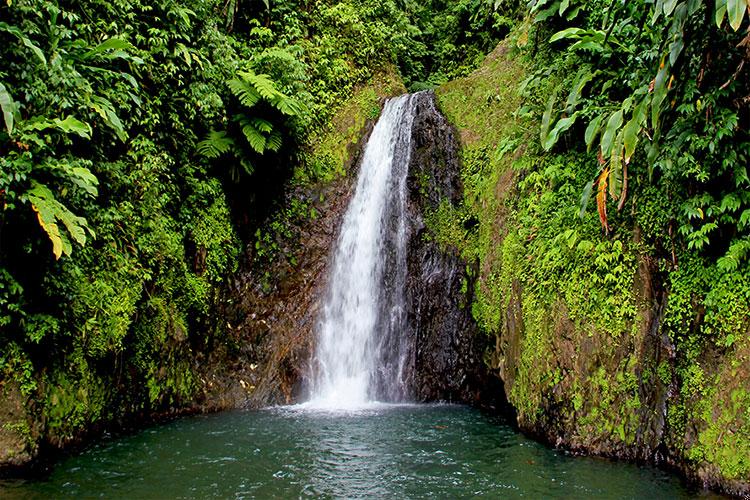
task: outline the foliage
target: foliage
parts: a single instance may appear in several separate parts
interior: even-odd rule
[[[589,150],[597,143],[599,163],[597,207],[603,226],[607,231],[607,197],[617,202],[618,211],[625,207],[630,177],[637,174],[671,186],[670,191],[684,197],[682,213],[674,215],[689,248],[727,254],[720,260],[721,270],[736,270],[747,257],[747,226],[741,216],[748,207],[747,189],[750,185],[747,168],[750,151],[746,97],[750,92],[746,79],[739,78],[749,53],[750,39],[742,27],[747,6],[740,1],[629,2],[612,4],[606,10],[596,2],[565,2],[542,0],[530,2],[531,10],[546,29],[557,31],[548,39],[554,48],[566,43],[564,65],[582,68],[560,88],[571,88],[562,109],[553,92],[541,119],[541,137],[544,150],[550,150],[567,130],[573,128],[578,119],[589,119],[583,138]]]

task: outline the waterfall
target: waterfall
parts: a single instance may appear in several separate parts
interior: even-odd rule
[[[365,148],[353,197],[346,211],[334,253],[327,293],[319,322],[310,405],[334,408],[356,407],[374,401],[398,402],[408,400],[413,352],[406,330],[405,292],[407,273],[407,246],[409,234],[406,208],[407,202],[406,182],[412,145],[412,126],[415,114],[415,95],[405,95],[388,100]]]

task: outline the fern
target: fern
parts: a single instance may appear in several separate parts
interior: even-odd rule
[[[217,158],[226,153],[232,150],[235,146],[234,140],[228,137],[226,131],[218,131],[212,130],[204,140],[199,142],[197,146],[197,152],[201,155],[208,158],[213,159]]]
[[[277,130],[273,130],[266,140],[266,148],[271,151],[278,152],[282,144],[282,136]]]
[[[268,75],[263,74],[257,75],[252,72],[239,72],[238,74],[242,80],[250,85],[265,99],[269,101],[275,99],[280,93],[273,82]]]
[[[228,85],[233,94],[237,97],[244,106],[250,108],[256,105],[261,99],[261,95],[255,88],[253,85],[246,81],[241,79],[232,79],[227,82]]]
[[[2,83],[0,83],[0,109],[2,112],[4,121],[8,134],[12,133],[14,125],[14,108],[15,110],[14,102],[10,94]]]
[[[243,120],[242,125],[242,131],[252,149],[259,154],[263,154],[266,149],[266,137],[252,124],[250,120]]]

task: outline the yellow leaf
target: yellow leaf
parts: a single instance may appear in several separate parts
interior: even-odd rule
[[[63,252],[63,244],[57,224],[53,222],[46,222],[43,218],[41,213],[36,206],[32,204],[33,209],[37,213],[37,217],[40,225],[47,234],[53,245],[53,250],[56,260],[59,260]]]
[[[607,188],[608,184],[609,168],[605,168],[600,175],[598,181],[598,190],[596,198],[597,202],[597,207],[601,223],[607,235],[609,232],[606,207],[607,199]]]

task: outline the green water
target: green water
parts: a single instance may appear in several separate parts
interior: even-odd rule
[[[675,477],[657,469],[597,459],[572,457],[529,440],[499,419],[462,406],[384,406],[346,413],[315,412],[286,409],[224,413],[183,419],[129,436],[103,440],[81,454],[61,460],[46,479],[0,482],[0,498],[287,498],[308,497],[447,498],[470,497],[505,498],[687,498],[696,496]]]

